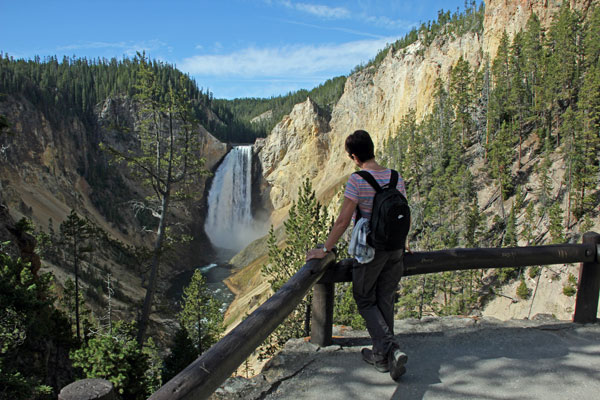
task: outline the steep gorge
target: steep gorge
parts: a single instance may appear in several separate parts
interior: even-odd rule
[[[471,32],[458,37],[453,34],[438,35],[430,45],[425,45],[422,38],[404,49],[390,50],[379,66],[370,66],[348,77],[343,94],[329,115],[325,115],[310,98],[294,107],[293,111],[276,126],[268,137],[255,146],[259,156],[268,190],[265,194],[273,208],[272,222],[276,227],[286,218],[290,205],[296,198],[299,184],[305,179],[310,179],[319,199],[326,205],[338,193],[349,175],[355,168],[345,153],[343,143],[347,135],[357,129],[364,129],[372,134],[376,148],[381,148],[386,140],[395,136],[403,118],[413,109],[418,123],[431,111],[434,103],[435,82],[439,77],[447,86],[452,68],[462,56],[474,71],[480,71],[488,59],[493,61],[504,31],[512,38],[518,31],[525,29],[527,21],[534,11],[539,18],[543,29],[548,29],[563,2],[559,1],[534,0],[492,1],[486,2],[482,34]],[[514,196],[501,202],[483,166],[483,148],[474,146],[467,150],[471,161],[469,167],[477,182],[479,207],[488,216],[487,225],[492,226],[492,216],[500,214],[501,205],[508,210],[515,200]],[[572,310],[572,299],[556,295],[556,302],[541,300],[544,296],[551,298],[562,286],[573,269],[560,267],[561,272],[545,273],[545,280],[552,284],[546,295],[538,293],[538,302],[560,318],[567,318]],[[516,162],[513,167],[531,197],[537,189],[537,177],[533,167],[539,160],[535,155],[540,145],[533,136],[523,147],[524,154],[522,172],[517,171]],[[559,152],[552,156],[553,162],[549,172],[555,185],[554,196],[560,193],[565,167]],[[501,309],[512,309],[506,317],[528,316],[528,306],[516,311],[509,299],[504,298],[504,304],[496,307],[496,314],[502,314]],[[569,1],[572,8],[584,16],[596,1]],[[236,316],[245,305],[234,303],[230,313]],[[242,286],[237,284],[241,299],[248,299]],[[549,230],[546,225],[539,225],[538,230],[542,236]],[[511,287],[508,297],[514,298],[515,287]],[[593,224],[598,230],[599,222],[596,214]],[[253,297],[257,298],[256,288],[250,288]],[[237,280],[235,276],[230,280],[235,287]],[[249,268],[257,270],[255,261]],[[244,254],[241,259],[248,260],[248,254]],[[262,252],[255,248],[247,252]],[[241,274],[247,278],[248,270]]]
[[[138,123],[135,103],[127,96],[110,97],[95,107],[93,121],[84,121],[76,116],[64,118],[48,118],[48,112],[37,107],[21,96],[8,95],[0,101],[0,114],[7,116],[10,126],[9,132],[3,134],[1,140],[3,150],[0,156],[0,168],[2,199],[15,222],[25,217],[30,219],[38,231],[58,233],[60,225],[73,209],[82,217],[87,217],[111,237],[126,246],[150,246],[152,235],[143,231],[139,220],[131,207],[131,201],[143,199],[148,190],[135,181],[123,166],[109,164],[107,155],[98,148],[100,142],[122,149],[137,147],[135,136],[130,134]],[[134,319],[137,312],[135,305],[145,296],[144,266],[121,262],[118,255],[105,248],[96,248],[93,260],[85,269],[86,275],[103,281],[108,270],[122,295],[113,299],[114,312],[119,318]],[[195,238],[194,251],[182,247],[176,261],[167,263],[161,270],[161,291],[165,291],[169,284],[169,277],[194,265],[203,265],[211,260],[211,249],[204,234],[202,215],[205,204],[203,197],[210,176],[202,176],[193,189],[199,195],[184,208],[173,211],[173,218],[186,225]],[[200,154],[205,160],[205,168],[212,170],[228,151],[228,146],[215,139],[205,128],[199,127],[202,145]],[[59,287],[64,286],[65,280],[74,278],[70,266],[56,264],[47,260],[42,263],[45,271],[50,271],[55,275]],[[164,327],[173,316],[169,313],[155,316],[153,329],[164,334]],[[87,299],[93,310],[101,315],[104,311],[93,300]],[[92,287],[97,290],[98,283],[84,280],[82,290]]]

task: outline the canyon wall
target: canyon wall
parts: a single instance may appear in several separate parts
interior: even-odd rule
[[[270,188],[270,200],[274,210],[272,221],[276,226],[284,218],[291,203],[296,199],[299,183],[307,178],[311,180],[319,198],[327,203],[341,187],[355,167],[344,151],[344,141],[347,135],[358,129],[364,129],[372,135],[377,150],[387,138],[395,134],[403,117],[413,108],[418,121],[432,109],[435,82],[439,78],[448,83],[451,69],[461,56],[468,61],[474,71],[481,69],[488,55],[491,61],[496,54],[500,38],[505,30],[510,37],[524,28],[531,13],[535,12],[539,17],[543,27],[548,27],[552,21],[551,17],[558,11],[562,2],[557,0],[487,0],[485,9],[483,35],[468,33],[462,36],[440,35],[427,47],[419,40],[405,48],[395,51],[390,50],[381,64],[376,67],[371,66],[349,76],[343,94],[333,109],[328,123],[310,99],[296,106],[293,111],[280,122],[266,140],[266,144],[260,143],[257,148],[264,172],[264,177]],[[571,1],[571,6],[585,14],[592,4],[591,0]]]

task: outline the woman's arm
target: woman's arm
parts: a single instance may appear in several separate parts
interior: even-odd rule
[[[324,245],[329,252],[332,249],[343,234],[351,222],[354,211],[358,204],[346,197],[344,197],[340,213],[336,220],[330,233]],[[306,261],[315,258],[323,258],[326,253],[321,249],[311,249],[306,256]]]

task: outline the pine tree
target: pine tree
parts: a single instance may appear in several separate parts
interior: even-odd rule
[[[554,99],[553,107],[556,114],[560,113],[570,105],[574,105],[577,94],[577,81],[580,75],[579,66],[581,64],[580,55],[578,49],[578,43],[581,39],[581,29],[578,16],[575,12],[571,10],[568,2],[564,2],[561,7],[557,17],[550,28],[548,37],[550,53],[548,82],[553,91]],[[557,135],[557,147],[560,143],[560,137]]]
[[[334,322],[337,324],[350,326],[354,329],[359,330],[364,330],[366,327],[364,320],[359,313],[353,295],[352,283],[345,284],[336,284],[336,298],[334,304]]]
[[[598,134],[600,127],[600,45],[598,45],[598,35],[600,31],[600,7],[595,7],[588,18],[584,31],[583,48],[585,57],[583,63],[585,67],[584,76],[577,105],[578,109],[577,116],[578,124],[581,128],[581,134],[578,141],[580,145],[580,162],[574,169],[574,189],[580,193],[576,199],[576,217],[579,218],[590,209],[593,203],[591,193],[597,185],[596,177],[599,170],[597,159],[600,148],[600,138]]]
[[[420,287],[418,277],[405,277],[401,279],[399,287],[399,296],[396,304],[397,312],[397,316],[402,319],[409,318],[419,318],[419,300],[421,296],[419,291]]]
[[[164,359],[164,367],[162,373],[162,378],[164,382],[167,382],[189,365],[198,357],[197,350],[186,329],[182,327],[176,331],[170,351],[169,355]]]
[[[76,286],[73,280],[72,281],[69,277],[65,282],[63,290],[63,296],[58,300],[61,307],[67,314],[71,325],[76,335],[77,333],[77,326],[76,321],[79,320],[82,326],[90,325],[91,313],[87,306],[82,291],[76,291]],[[84,337],[87,335],[84,328]],[[78,315],[80,319],[76,319]]]
[[[193,275],[190,283],[184,290],[182,301],[182,309],[178,315],[178,319],[181,325],[189,335],[196,349],[196,354],[200,355],[205,352],[208,348],[218,341],[224,330],[223,321],[223,315],[220,309],[221,305],[213,296],[200,270],[196,270]]]
[[[157,370],[158,366],[151,363],[153,357],[150,353],[154,350],[152,340],[148,340],[148,346],[144,349],[140,348],[135,338],[135,326],[119,320],[114,326],[114,331],[112,335],[104,334],[99,334],[86,341],[81,348],[71,353],[71,357],[74,366],[82,369],[86,378],[99,378],[106,379],[112,382],[116,390],[124,400],[132,400],[145,399],[160,386],[160,374]]]
[[[450,87],[449,91],[451,102],[454,108],[456,119],[454,126],[457,131],[460,131],[460,143],[465,147],[467,144],[464,139],[468,139],[471,133],[472,120],[471,120],[473,96],[473,78],[470,64],[461,56],[455,65],[452,69],[450,75]]]
[[[519,285],[516,292],[517,296],[522,299],[526,299],[529,298],[530,294],[530,290],[527,286],[524,278],[522,277]]]
[[[272,226],[270,231],[268,240],[269,262],[262,267],[262,273],[268,280],[273,291],[277,291],[284,284],[304,265],[307,251],[324,242],[332,225],[326,209],[316,199],[316,195],[308,178],[299,189],[297,202],[293,202],[289,212],[289,219],[284,223],[286,236],[285,246],[281,249],[278,244]],[[261,351],[262,357],[271,355],[291,338],[308,336],[310,329],[310,296],[309,294],[267,340]]]
[[[549,230],[552,244],[560,244],[565,242],[564,229],[563,223],[562,210],[559,202],[555,202],[549,209]]]
[[[524,38],[521,31],[515,35],[510,51],[510,58],[511,78],[509,96],[509,107],[512,124],[517,133],[518,138],[517,169],[521,169],[522,145],[525,135],[525,123],[529,113],[530,94],[526,85],[526,64],[524,50]]]
[[[512,162],[512,153],[514,144],[509,126],[504,121],[491,144],[489,152],[489,156],[490,174],[492,178],[496,179],[500,193],[500,201],[506,200],[513,189],[511,168]],[[504,216],[504,209],[502,205],[503,214]]]
[[[536,215],[535,210],[535,205],[533,201],[530,201],[527,206],[525,213],[525,217],[522,224],[522,229],[520,235],[525,241],[527,246],[533,245],[535,234],[534,236],[535,225],[536,227],[535,220]]]
[[[529,18],[523,36],[523,52],[525,64],[524,66],[526,90],[530,95],[530,106],[533,113],[532,120],[536,125],[541,125],[543,122],[542,114],[544,110],[543,98],[544,96],[543,89],[544,69],[544,51],[542,43],[543,41],[541,25],[539,19],[535,13],[532,13]]]
[[[581,152],[577,138],[577,131],[579,130],[576,125],[575,115],[570,106],[569,106],[563,115],[563,122],[561,126],[561,136],[564,138],[562,150],[563,156],[567,164],[567,169],[563,181],[566,187],[568,199],[566,214],[566,224],[567,229],[571,224],[570,219],[573,201],[576,197],[576,187],[573,183],[573,178],[580,169],[581,163]]]
[[[470,209],[466,216],[465,220],[464,241],[466,247],[471,248],[478,247],[481,233],[481,229],[483,224],[484,217],[480,212],[476,197],[474,197],[471,203]]]
[[[542,160],[535,166],[535,171],[538,175],[539,185],[538,194],[541,207],[539,211],[542,216],[544,215],[552,200],[552,196],[553,184],[551,176],[551,170],[552,162],[550,157],[551,151],[550,138],[549,134],[546,138],[544,154]]]
[[[139,105],[139,150],[123,152],[107,146],[103,147],[112,154],[115,161],[125,162],[136,177],[153,191],[153,195],[148,199],[148,203],[139,203],[139,207],[151,212],[158,222],[150,269],[150,275],[139,324],[138,341],[143,344],[156,288],[161,257],[167,240],[169,221],[168,215],[173,203],[185,199],[186,193],[185,188],[198,176],[207,172],[203,167],[204,159],[200,157],[201,145],[197,122],[182,78],[177,82],[171,82],[165,74],[158,75],[156,71],[164,71],[153,65],[146,59],[145,54],[138,54],[136,61],[138,65],[135,98]]]
[[[94,228],[89,220],[78,216],[74,209],[72,210],[67,218],[60,226],[60,242],[64,247],[65,260],[69,260],[72,264],[75,278],[74,295],[76,327],[77,338],[81,340],[80,319],[80,298],[79,285],[80,267],[85,255],[93,251],[92,243],[94,238]]]
[[[75,343],[68,321],[61,312],[54,307],[55,300],[51,288],[53,278],[50,273],[40,274],[34,271],[31,265],[20,258],[9,256],[9,242],[0,243],[0,397],[4,399],[26,400],[34,398],[56,398],[59,388],[46,385],[54,380],[55,376],[61,374],[68,377],[70,373],[65,366],[69,361],[59,355],[68,353]],[[57,357],[47,357],[54,353]]]
[[[488,115],[488,121],[489,129],[493,132],[500,128],[502,124],[510,122],[510,98],[511,70],[510,63],[509,42],[508,35],[504,32],[500,41],[496,56],[493,61],[491,70],[493,83],[493,89],[490,96]]]
[[[505,233],[503,243],[505,247],[513,247],[517,246],[518,242],[518,233],[516,219],[516,213],[514,205],[513,205],[507,221]]]

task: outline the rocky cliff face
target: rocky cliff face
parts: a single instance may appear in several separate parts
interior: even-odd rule
[[[275,211],[275,221],[279,218],[282,211],[287,209],[305,178],[314,178],[323,173],[321,160],[328,159],[331,146],[327,132],[330,132],[329,117],[308,97],[304,103],[297,104],[289,115],[284,117],[275,127],[268,137],[257,141],[255,148],[258,152],[264,179],[268,183],[269,193],[269,199]]]
[[[333,204],[347,178],[355,169],[354,163],[348,158],[344,149],[345,138],[356,129],[364,129],[371,133],[377,150],[388,137],[396,133],[404,116],[413,109],[418,122],[432,110],[436,79],[448,82],[451,69],[462,55],[476,72],[484,66],[487,56],[490,60],[495,57],[500,40],[505,30],[510,38],[524,28],[532,12],[537,14],[543,27],[549,27],[553,16],[560,8],[562,1],[552,0],[490,0],[486,2],[483,35],[470,33],[457,37],[446,35],[438,37],[427,47],[420,40],[403,49],[389,52],[380,65],[364,69],[348,77],[343,94],[329,116],[324,117],[310,99],[294,108],[263,142],[259,142],[256,147],[263,170],[263,197],[274,209],[270,221],[277,227],[286,216],[291,202],[295,200],[300,183],[307,178],[311,181],[319,199],[325,204]],[[499,214],[498,194],[492,188],[486,174],[482,172],[483,160],[473,156],[474,161],[471,167],[480,189],[478,194],[480,207],[492,214]],[[562,162],[557,158],[550,171],[553,181],[560,182],[564,171]],[[585,15],[593,2],[589,0],[571,0],[570,5]],[[524,164],[532,161],[535,143],[524,143]],[[526,189],[533,192],[535,186],[527,182]],[[555,297],[556,291],[548,291],[547,297]],[[546,296],[541,292],[537,294],[539,301]],[[248,303],[233,304],[242,308]],[[264,256],[256,249],[256,257]],[[569,305],[561,305],[568,313]],[[238,298],[244,299],[243,292]]]
[[[15,220],[28,215],[39,228],[46,229],[50,217],[58,227],[72,208],[89,217],[119,239],[129,244],[137,243],[134,232],[125,233],[118,229],[93,204],[104,188],[87,181],[86,176],[111,175],[123,178],[124,187],[115,188],[132,197],[142,189],[128,179],[126,172],[114,166],[108,166],[106,155],[99,150],[98,143],[103,142],[122,150],[137,146],[135,136],[132,132],[137,123],[135,116],[135,106],[130,99],[124,97],[107,99],[95,108],[96,122],[92,128],[76,118],[63,119],[58,123],[51,123],[44,113],[25,100],[9,97],[0,102],[0,114],[8,116],[12,132],[0,138],[4,150],[0,156],[0,172],[2,177],[4,200]],[[212,169],[227,153],[227,145],[220,142],[200,126],[203,146],[199,155],[206,159],[205,168]],[[207,177],[198,180],[197,190],[203,193]],[[111,178],[103,177],[104,181],[109,182]]]
[[[501,38],[504,30],[511,39],[515,34],[525,27],[528,19],[532,13],[536,14],[540,20],[542,27],[547,28],[551,25],[553,15],[558,11],[565,0],[486,0],[483,42],[484,51],[490,54],[490,59],[494,58]],[[586,14],[593,1],[593,0],[567,0],[572,8]]]
[[[311,180],[319,198],[328,202],[355,167],[344,151],[344,142],[347,135],[358,129],[364,129],[371,133],[376,147],[382,144],[385,138],[395,132],[402,118],[410,109],[414,109],[419,117],[430,111],[436,78],[447,79],[451,68],[462,55],[474,68],[478,69],[482,61],[482,38],[475,34],[469,34],[454,40],[438,37],[431,46],[425,48],[419,41],[400,51],[390,52],[379,67],[370,67],[350,76],[347,80],[343,94],[333,110],[328,123],[324,123],[325,119],[310,99],[294,108],[293,112],[277,125],[259,151],[265,178],[271,188],[271,201],[275,211],[273,221],[280,221],[288,206],[295,198],[299,184],[307,177]]]
[[[470,63],[473,70],[478,71],[483,64],[487,54],[491,60],[495,56],[500,39],[505,29],[510,37],[525,27],[527,21],[532,12],[536,12],[544,26],[550,26],[552,15],[558,11],[562,2],[557,0],[491,0],[486,2],[483,36],[473,33],[458,37],[447,35],[439,37],[427,48],[419,41],[399,51],[390,51],[379,66],[368,68],[351,75],[347,80],[343,94],[333,110],[328,124],[318,123],[319,114],[316,108],[309,105],[311,100],[299,105],[276,127],[260,150],[265,179],[271,190],[270,199],[275,210],[272,222],[279,223],[291,201],[295,199],[299,182],[307,178],[311,180],[319,198],[328,202],[355,167],[344,151],[344,141],[347,135],[358,129],[365,129],[372,135],[376,149],[381,146],[385,139],[396,132],[402,119],[410,109],[415,110],[417,121],[432,109],[435,80],[440,78],[447,83],[451,69],[461,56]],[[572,6],[585,13],[591,5],[591,0],[571,0]]]

